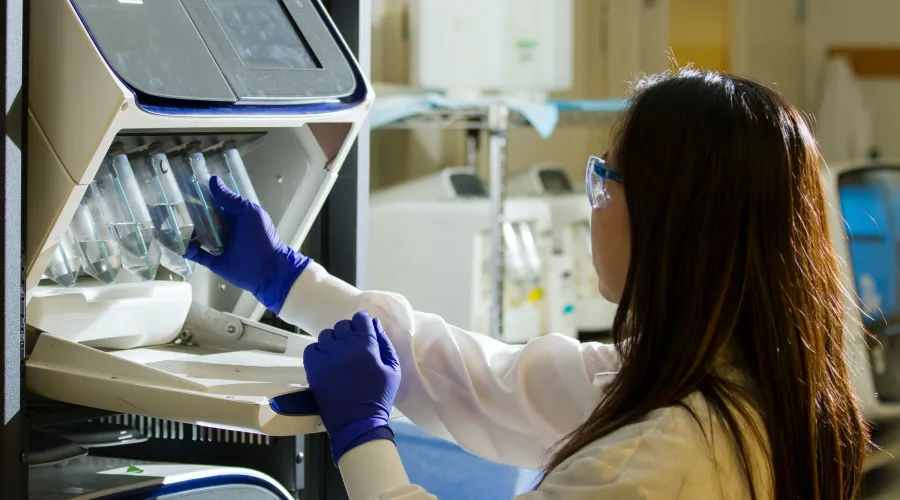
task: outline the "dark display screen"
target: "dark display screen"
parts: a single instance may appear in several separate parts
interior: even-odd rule
[[[207,0],[216,17],[243,63],[247,68],[289,70],[320,69],[321,66],[299,30],[294,24],[290,15],[279,0]]]
[[[480,180],[477,176],[470,174],[454,174],[449,177],[454,190],[457,195],[463,197],[483,197],[487,195],[484,187]]]
[[[545,192],[552,194],[567,194],[572,192],[572,187],[570,182],[565,173],[558,170],[543,170],[539,172],[539,177],[544,187]]]

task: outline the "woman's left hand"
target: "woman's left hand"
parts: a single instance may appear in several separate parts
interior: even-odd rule
[[[304,352],[304,364],[309,385],[317,401],[321,418],[330,436],[332,452],[335,463],[349,450],[366,442],[378,439],[393,439],[393,433],[388,426],[389,415],[401,381],[400,366],[395,351],[378,320],[370,318],[367,313],[361,312],[354,315],[352,319],[338,322],[333,329],[324,330],[320,335],[317,342],[308,346]]]

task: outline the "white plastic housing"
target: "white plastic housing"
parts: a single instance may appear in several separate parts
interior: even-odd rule
[[[49,332],[73,342],[102,349],[123,349],[171,343],[180,333],[191,304],[191,286],[183,282],[154,281],[150,283],[106,284],[86,278],[73,288],[49,287],[37,287],[26,310],[26,324],[44,332]]]
[[[410,5],[411,81],[422,88],[462,94],[489,91],[536,94],[568,90],[572,87],[573,69],[573,23],[574,9],[572,0],[455,0],[451,2],[439,0],[413,0]]]

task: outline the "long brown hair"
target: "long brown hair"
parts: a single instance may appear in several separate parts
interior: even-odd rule
[[[843,340],[844,298],[838,261],[830,242],[826,203],[816,143],[804,115],[778,94],[748,79],[685,69],[639,81],[614,139],[610,167],[622,171],[631,232],[631,262],[612,333],[621,357],[620,369],[589,419],[559,443],[548,461],[547,474],[588,444],[642,418],[653,410],[676,405],[698,390],[721,419],[737,451],[753,499],[769,494],[757,490],[756,474],[771,474],[776,499],[844,500],[857,496],[868,445],[868,429],[856,399],[845,362]],[[713,366],[728,352],[749,384],[740,385],[724,377]],[[749,456],[753,438],[769,453],[771,470],[754,470]],[[747,430],[754,416],[763,422],[765,432]]]

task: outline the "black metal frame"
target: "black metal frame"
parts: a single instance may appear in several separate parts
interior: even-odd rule
[[[0,0],[4,17],[5,34],[3,75],[6,118],[4,125],[6,140],[0,152],[4,169],[0,177],[4,194],[0,212],[4,235],[2,261],[4,283],[3,296],[3,322],[0,406],[3,417],[3,427],[0,436],[0,495],[5,500],[24,500],[28,498],[28,468],[25,462],[29,425],[26,415],[24,374],[25,340],[24,305],[24,270],[22,266],[24,187],[27,71],[27,16],[28,0]],[[369,168],[369,131],[365,126],[343,165],[341,173],[308,239],[310,243],[309,254],[327,267],[334,275],[358,285],[365,273],[356,256],[366,254]],[[347,497],[340,475],[331,458],[327,436],[322,434],[296,438],[278,439],[272,447],[259,448],[255,454],[240,446],[240,464],[267,470],[291,489],[303,487],[302,497],[311,500],[339,500]],[[368,0],[322,0],[350,48],[359,60],[365,74],[369,73],[370,41],[370,6]],[[190,462],[216,457],[217,461],[238,464],[234,446],[218,443],[193,443],[187,447],[158,442],[148,445],[140,453],[150,459],[172,459],[172,451],[177,450],[179,460]],[[140,451],[133,447],[128,454]]]
[[[28,494],[28,470],[24,460],[28,437],[24,395],[24,272],[22,267],[23,235],[24,178],[23,171],[26,149],[24,105],[27,101],[25,80],[26,70],[26,0],[0,0],[2,8],[5,42],[0,50],[3,55],[3,99],[6,113],[4,124],[5,141],[0,150],[3,166],[2,178],[3,201],[0,205],[0,217],[3,227],[3,252],[1,256],[3,272],[3,308],[2,363],[0,369],[3,378],[0,396],[2,408],[3,426],[0,432],[0,490],[4,499],[26,499]]]
[[[326,266],[331,274],[348,282],[362,286],[365,278],[364,260],[360,262],[358,255],[367,255],[369,174],[369,129],[367,125],[361,130],[356,142],[345,161],[340,174],[310,234],[309,241],[314,243],[308,250],[309,256]],[[348,498],[339,471],[333,464],[328,438],[325,434],[307,435],[304,443],[306,488],[304,492],[304,499],[339,500]],[[371,8],[369,0],[321,0],[358,61],[364,74],[370,74],[370,44]]]

